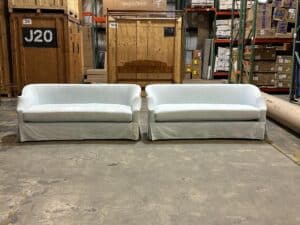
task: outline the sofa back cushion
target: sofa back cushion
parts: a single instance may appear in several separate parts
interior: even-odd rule
[[[254,105],[257,97],[260,96],[260,92],[258,88],[252,85],[244,84],[175,84],[171,85],[167,84],[166,85],[162,84],[163,85],[151,85],[147,86],[146,91],[148,96],[153,98],[155,104],[195,104],[199,103],[206,104],[241,104]]]
[[[128,84],[34,84],[26,86],[23,90],[22,96],[29,96],[34,97],[38,104],[69,104],[100,103],[115,104],[130,105],[130,102],[134,94],[140,87],[136,85]]]

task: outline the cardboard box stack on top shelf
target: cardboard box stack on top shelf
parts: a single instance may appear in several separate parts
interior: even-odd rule
[[[257,4],[256,25],[256,37],[267,38],[292,38],[293,30],[293,26],[295,22],[296,11],[295,6],[295,0],[274,0],[273,3],[263,4]],[[246,37],[248,37],[252,29],[253,21],[254,17],[253,13],[254,7],[248,10],[247,16],[246,27]]]

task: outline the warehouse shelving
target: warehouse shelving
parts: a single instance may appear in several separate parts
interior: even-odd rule
[[[219,19],[226,19],[237,18],[240,16],[240,12],[237,10],[221,10],[219,6],[219,0],[215,0],[215,6],[217,10],[216,11],[214,21],[214,42],[212,59],[212,77],[216,79],[221,78],[228,78],[229,76],[229,71],[218,71],[214,72],[216,56],[216,48],[219,46],[226,47],[230,47],[231,42],[231,37],[229,38],[217,38],[216,35],[216,20]],[[234,40],[232,44],[235,45],[237,45],[237,40]]]
[[[231,66],[229,74],[229,82],[235,82],[242,83],[246,82],[253,83],[254,59],[254,51],[255,45],[267,45],[286,44],[284,43],[292,44],[295,38],[289,37],[257,37],[256,32],[256,16],[253,17],[252,25],[252,29],[249,35],[245,39],[246,27],[247,5],[247,0],[244,1],[241,1],[241,5],[239,11],[240,18],[239,22],[239,26],[238,37],[234,37],[233,32],[233,26],[231,33],[231,60],[233,57],[233,48],[235,44],[235,41],[237,41],[237,50],[236,55],[237,59],[236,64],[237,64],[236,68],[233,68],[233,60],[230,64]],[[259,87],[264,91],[270,93],[288,93],[290,88],[274,87],[270,87]],[[244,53],[246,45],[250,45],[250,59],[248,64],[246,63],[246,59],[244,57]],[[253,14],[256,15],[258,5],[258,1],[254,1],[253,8]],[[235,5],[233,2],[232,14],[231,18],[234,19],[236,12],[234,5]],[[246,70],[245,65],[249,65],[251,67]],[[242,76],[245,76],[242,74],[246,74],[246,78]],[[234,0],[235,3],[238,0]]]

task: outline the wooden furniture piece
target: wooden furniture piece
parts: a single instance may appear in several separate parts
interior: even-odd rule
[[[182,83],[182,73],[183,33],[182,16],[181,12],[172,12],[134,11],[108,11],[107,22],[107,40],[108,62],[108,81],[111,83],[134,83],[144,87],[148,84],[159,83]]]

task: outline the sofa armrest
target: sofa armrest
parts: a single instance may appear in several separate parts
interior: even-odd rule
[[[142,102],[140,95],[136,95],[133,97],[132,98],[130,102],[130,105],[133,112],[139,111],[141,110],[141,106]]]
[[[261,116],[260,117],[260,121],[266,121],[267,108],[264,98],[262,96],[258,96],[260,97],[257,97],[256,102],[256,106],[260,111]]]
[[[130,99],[129,104],[133,112],[140,111],[141,109],[142,100],[141,97],[141,89],[140,87],[136,85],[137,86],[133,88],[131,93],[130,95]]]
[[[33,105],[34,105],[34,103],[30,97],[20,96],[18,98],[17,108],[17,112],[19,113],[23,112],[26,108],[28,108]]]

